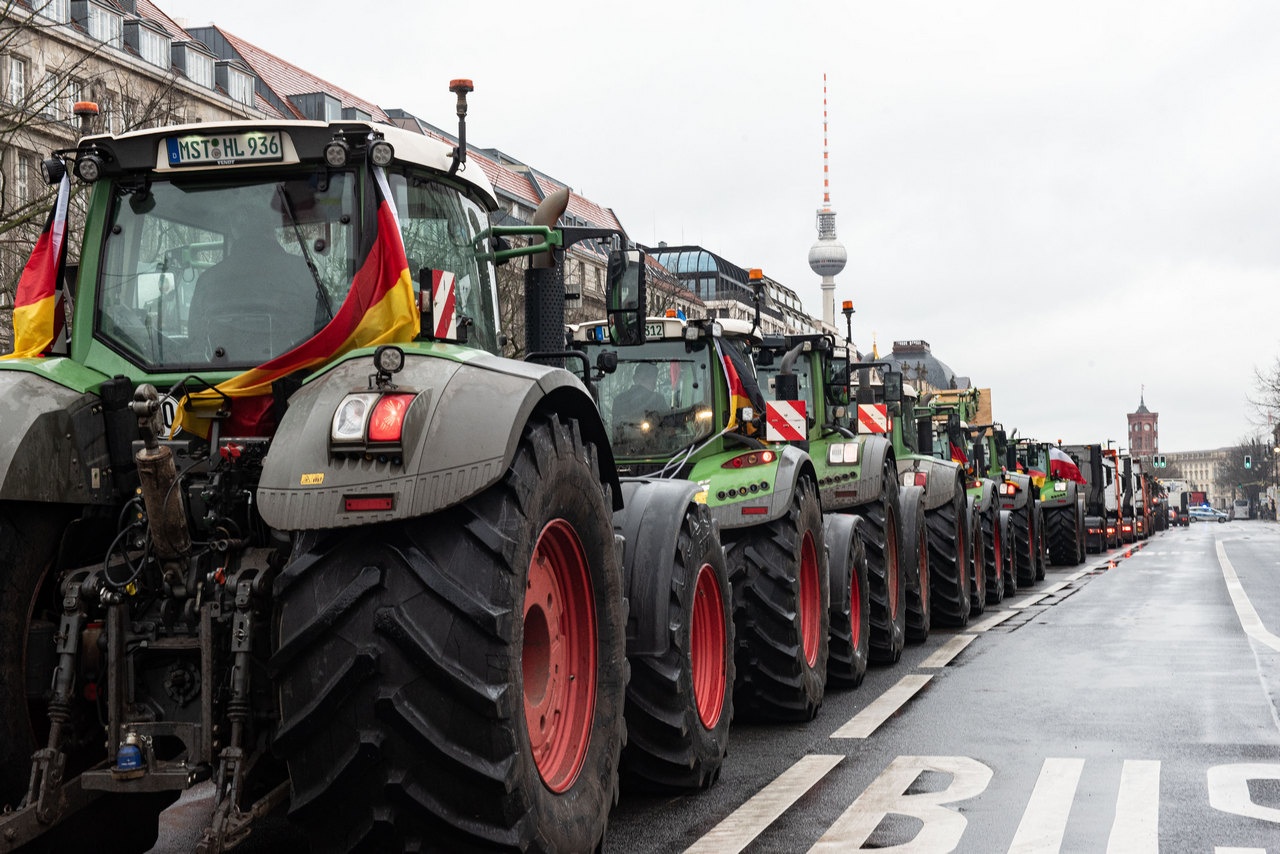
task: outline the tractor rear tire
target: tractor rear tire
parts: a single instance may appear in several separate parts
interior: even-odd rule
[[[865,544],[859,528],[865,523],[858,515],[836,513],[825,516],[825,536],[829,551],[830,563],[829,652],[827,674],[827,686],[849,689],[855,689],[863,682],[867,668],[870,631],[870,602],[868,594],[868,573]]]
[[[932,618],[940,625],[959,627],[967,625],[970,616],[969,565],[971,558],[968,533],[967,498],[962,482],[957,481],[952,500],[925,514],[928,550],[928,584]]]
[[[927,640],[931,629],[930,553],[923,487],[903,487],[900,493],[901,516],[903,537],[902,552],[904,560],[906,587],[906,641],[910,643],[922,643]]]
[[[1035,531],[1032,516],[1035,511],[1030,498],[1027,505],[1021,510],[1014,512],[1011,518],[1011,525],[1013,532],[1014,555],[1016,586],[1020,588],[1029,588],[1035,584],[1037,572]]]
[[[970,533],[970,552],[967,562],[967,571],[970,577],[970,617],[979,616],[985,612],[987,597],[987,576],[985,566],[986,544],[982,523],[982,518],[977,497],[966,500],[966,509],[968,513],[968,529]]]
[[[983,565],[987,580],[987,594],[986,603],[992,605],[1000,603],[1007,596],[1005,564],[1007,559],[1005,545],[1005,528],[1001,521],[1001,511],[997,499],[981,517],[981,521],[984,543],[984,556]]]
[[[1066,565],[1073,566],[1079,564],[1078,530],[1075,507],[1050,508],[1044,511],[1045,533],[1050,558],[1055,565]]]
[[[901,554],[902,543],[896,467],[892,459],[886,459],[882,473],[881,495],[879,501],[860,508],[865,522],[859,528],[867,556],[870,624],[869,641],[869,659],[874,664],[896,664],[900,659],[905,645],[905,619],[906,580]]]
[[[625,737],[624,706],[628,669],[625,653],[626,612],[607,487],[602,483],[595,446],[581,435],[576,420],[536,415],[519,439],[512,463],[499,484],[432,517],[299,536],[292,557],[274,585],[278,608],[277,645],[271,661],[281,717],[273,748],[289,764],[291,813],[317,849],[347,851],[515,849],[588,852],[602,848],[609,810],[617,802],[619,756]]]
[[[631,673],[625,710],[628,738],[621,759],[623,787],[652,791],[686,791],[707,788],[717,781],[727,751],[732,714],[731,689],[734,681],[733,634],[731,588],[724,554],[707,506],[695,503],[686,510],[678,538],[669,595],[666,651],[661,655],[630,656]]]
[[[805,721],[813,719],[823,702],[828,654],[828,611],[830,594],[820,499],[814,482],[803,476],[797,480],[789,513],[767,524],[725,531],[725,546],[734,603],[736,677],[733,702],[736,715],[756,721]]]

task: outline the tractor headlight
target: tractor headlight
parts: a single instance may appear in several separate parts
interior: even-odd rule
[[[331,426],[331,440],[336,444],[363,443],[370,412],[380,396],[378,393],[359,393],[347,395],[334,414]]]

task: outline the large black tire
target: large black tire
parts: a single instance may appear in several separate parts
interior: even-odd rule
[[[967,562],[970,579],[970,617],[982,615],[985,611],[987,598],[987,577],[985,565],[986,545],[982,522],[982,516],[979,506],[979,495],[966,499],[966,507],[968,514],[968,529],[970,533],[970,554]]]
[[[32,752],[47,742],[49,726],[44,696],[37,693],[48,688],[44,672],[34,676],[39,684],[29,685],[28,661],[32,654],[49,663],[54,655],[51,647],[39,652],[30,646],[31,641],[53,645],[53,635],[61,614],[59,580],[53,565],[73,512],[70,508],[48,505],[0,503],[0,806],[16,806],[26,793],[30,782]],[[160,812],[177,798],[177,793],[164,792],[130,796],[112,795],[100,797],[25,848],[23,852],[58,852],[81,849],[91,840],[93,849],[114,854],[138,854],[152,848],[157,841]],[[71,778],[104,756],[96,707],[87,703],[75,707],[62,746],[69,753],[66,777]],[[73,550],[85,545],[100,561],[101,555],[82,543],[68,547]]]
[[[625,713],[628,736],[621,760],[623,787],[650,790],[691,790],[709,787],[718,779],[727,750],[732,713],[731,690],[734,680],[733,622],[730,580],[716,529],[705,504],[693,504],[686,510],[678,539],[669,594],[666,651],[661,655],[630,656],[631,679],[628,685]],[[644,606],[632,600],[632,610]]]
[[[993,500],[981,517],[984,553],[983,565],[987,581],[986,592],[986,603],[990,605],[1000,603],[1006,595],[1006,585],[1005,566],[1007,559],[1005,547],[1004,526],[1001,522],[1001,512],[998,500]]]
[[[1045,535],[1044,514],[1041,506],[1038,502],[1035,507],[1034,519],[1033,538],[1035,553],[1035,581],[1045,580],[1048,561],[1047,546]]]
[[[1045,533],[1050,558],[1055,565],[1075,566],[1080,562],[1077,516],[1077,510],[1074,506],[1050,508],[1044,511]]]
[[[966,495],[962,478],[957,477],[952,500],[925,514],[928,548],[929,594],[932,619],[940,625],[959,627],[967,625],[970,614],[969,566],[971,557]]]
[[[769,523],[725,532],[725,545],[734,603],[736,681],[734,691],[734,713],[749,720],[806,721],[815,717],[824,697],[828,652],[828,611],[830,592],[821,507],[817,490],[810,478],[802,477],[797,480],[789,513]]]
[[[1035,528],[1033,517],[1035,509],[1032,499],[1028,499],[1027,505],[1012,514],[1011,521],[1013,536],[1015,571],[1017,587],[1030,587],[1035,584],[1037,572]]]
[[[1019,551],[1018,540],[1015,528],[1015,520],[1022,511],[1001,511],[1001,522],[1004,557],[1003,575],[1005,583],[1005,596],[1009,597],[1018,594],[1018,577]]]
[[[827,686],[849,689],[857,688],[863,681],[867,669],[870,632],[870,606],[868,573],[865,544],[859,528],[865,523],[858,515],[837,513],[827,515],[824,519],[830,564],[829,651],[827,674]]]
[[[434,517],[298,537],[292,560],[277,579],[278,645],[271,660],[282,717],[273,748],[288,763],[291,785],[290,813],[319,851],[491,850],[592,851],[602,847],[609,809],[616,803],[628,665],[625,658],[625,610],[607,490],[601,481],[595,446],[581,437],[576,421],[538,416],[523,431],[511,466],[498,485]]]
[[[898,499],[899,488],[895,465],[892,459],[886,458],[882,474],[881,496],[878,501],[860,508],[864,521],[859,527],[867,558],[870,607],[869,660],[877,664],[894,664],[902,657],[905,641],[905,574],[902,565],[900,511]]]
[[[902,545],[901,549],[906,587],[906,640],[910,643],[921,643],[927,640],[931,627],[931,606],[929,556],[929,541],[924,506],[924,491],[922,487],[903,487],[900,493],[900,501],[902,532]]]

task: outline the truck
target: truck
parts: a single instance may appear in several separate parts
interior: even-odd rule
[[[732,705],[725,686],[733,677],[729,589],[714,524],[688,484],[623,484],[604,422],[588,384],[608,367],[580,366],[563,345],[563,251],[574,242],[616,235],[555,225],[555,211],[540,209],[532,226],[490,226],[498,201],[481,168],[466,168],[467,80],[456,80],[457,144],[366,121],[238,121],[88,136],[44,161],[43,174],[65,200],[72,175],[90,190],[79,265],[64,276],[37,251],[19,286],[19,357],[0,362],[2,395],[23,402],[0,419],[0,805],[0,852],[25,845],[144,852],[156,841],[158,814],[189,786],[212,780],[216,806],[197,850],[214,853],[240,844],[262,814],[283,809],[324,850],[476,849],[599,850],[626,762],[669,785],[707,786],[717,776]],[[526,321],[534,361],[501,357],[494,265],[528,253]],[[622,248],[609,257],[614,327],[633,336],[644,272]],[[51,310],[63,289],[75,308],[64,339]],[[798,548],[815,575],[825,552],[818,536]],[[631,716],[641,704],[661,710],[661,728]]]

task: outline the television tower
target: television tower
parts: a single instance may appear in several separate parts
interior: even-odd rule
[[[834,277],[842,271],[847,261],[847,252],[837,238],[835,220],[836,215],[830,204],[829,179],[829,158],[827,140],[827,90],[826,73],[823,77],[823,207],[817,211],[816,220],[818,239],[809,250],[808,259],[812,271],[821,277],[822,301],[822,320],[828,328],[835,329],[835,284]]]

